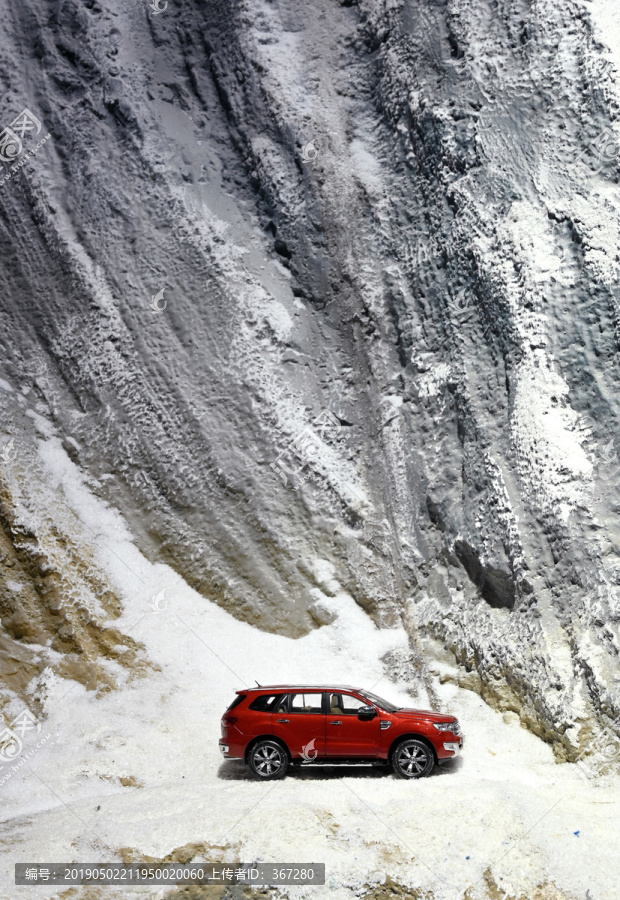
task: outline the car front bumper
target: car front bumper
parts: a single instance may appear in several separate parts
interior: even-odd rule
[[[453,754],[450,758],[454,758],[458,756],[461,752],[463,743],[462,738],[460,741],[446,742],[443,743],[444,750]]]

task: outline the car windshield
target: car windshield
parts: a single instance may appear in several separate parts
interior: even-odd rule
[[[396,711],[402,708],[395,706],[395,705],[368,691],[364,691],[363,696],[370,701],[372,705],[376,704],[388,713]]]

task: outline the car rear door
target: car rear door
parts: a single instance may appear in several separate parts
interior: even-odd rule
[[[272,729],[274,734],[282,739],[288,747],[293,758],[300,758],[308,762],[325,756],[325,716],[322,691],[305,691],[303,692],[292,692],[277,702],[272,718]]]
[[[380,744],[380,722],[378,714],[371,719],[359,720],[357,713],[359,708],[368,705],[368,701],[356,694],[336,690],[325,695],[325,699],[328,712],[326,719],[326,747],[325,752],[327,757],[364,758],[373,758],[378,756]]]

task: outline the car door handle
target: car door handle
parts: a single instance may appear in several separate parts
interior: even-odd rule
[[[288,723],[291,721],[288,719],[277,719],[277,722],[280,723]]]
[[[333,720],[329,722],[332,725],[342,725],[342,721],[340,720]]]

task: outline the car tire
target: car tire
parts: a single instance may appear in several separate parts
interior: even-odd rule
[[[248,755],[248,764],[255,776],[261,780],[272,780],[283,778],[288,768],[289,758],[286,749],[275,740],[259,740],[251,749]]]
[[[398,744],[392,753],[392,767],[395,774],[399,777],[407,779],[413,779],[428,776],[434,767],[435,761],[433,752],[424,741],[416,739],[405,739]]]

